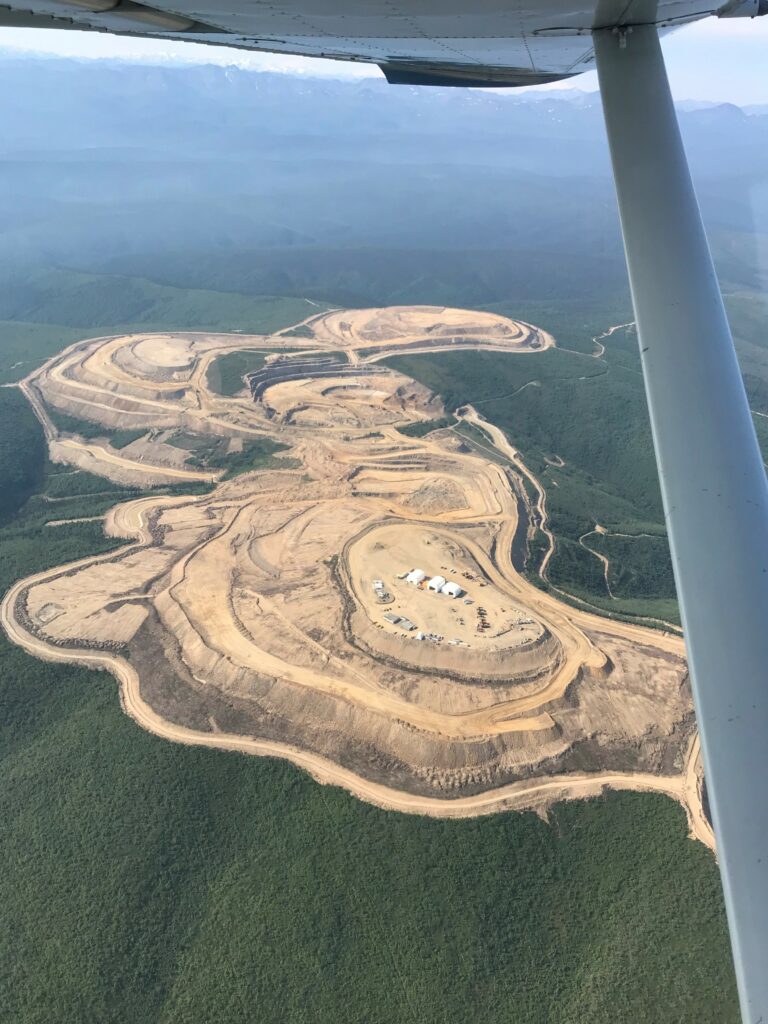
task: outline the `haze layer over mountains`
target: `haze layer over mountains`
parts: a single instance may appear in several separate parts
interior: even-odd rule
[[[418,302],[476,306],[524,302],[627,303],[626,280],[598,96],[574,91],[520,94],[389,86],[375,79],[342,82],[208,66],[158,66],[34,58],[0,61],[3,130],[0,159],[0,319],[81,325],[99,321],[97,306],[108,286],[91,275],[140,277],[165,285],[245,293],[301,295],[348,305]],[[681,108],[681,122],[726,291],[761,289],[768,228],[768,112],[691,104]],[[104,323],[135,318],[136,309],[112,309]],[[122,302],[129,304],[136,285],[125,286]]]

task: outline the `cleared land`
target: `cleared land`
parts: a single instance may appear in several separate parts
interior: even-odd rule
[[[48,571],[14,585],[2,604],[3,624],[12,638],[37,656],[107,667],[121,680],[124,708],[148,729],[178,741],[287,757],[323,781],[334,782],[381,806],[447,816],[480,814],[507,807],[545,807],[564,796],[591,796],[605,786],[663,791],[684,803],[693,833],[711,843],[697,785],[691,784],[698,753],[681,639],[581,612],[530,585],[515,569],[512,551],[532,512],[546,534],[546,505],[527,499],[522,477],[537,484],[503,434],[468,407],[459,416],[484,431],[495,460],[447,427],[418,438],[396,428],[443,418],[442,402],[422,385],[378,363],[394,353],[480,347],[523,354],[552,346],[552,339],[532,326],[489,314],[419,307],[331,312],[306,321],[303,330],[262,337],[210,335],[136,335],[77,343],[29,377],[23,386],[47,432],[51,456],[127,484],[219,480],[213,492],[196,496],[150,497],[116,507],[105,518],[106,533],[134,540],[120,551]],[[179,435],[223,439],[234,456],[250,442],[268,440],[289,447],[268,469],[223,480],[226,470],[190,468]],[[208,386],[210,364],[224,353],[255,348],[271,351],[248,378],[249,395],[218,396]],[[146,434],[122,448],[58,434],[45,406],[115,428],[146,428]],[[457,583],[463,592],[455,598],[428,588],[433,576]]]

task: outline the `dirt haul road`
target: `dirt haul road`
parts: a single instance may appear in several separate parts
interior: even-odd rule
[[[536,488],[538,520],[547,535],[545,493],[503,433],[469,407],[462,416],[485,433],[489,444],[469,447],[451,429],[410,437],[397,429],[446,415],[438,396],[381,363],[388,353],[484,347],[514,353],[547,350],[554,341],[530,325],[487,314],[422,307],[332,312],[305,321],[310,336],[137,335],[76,343],[24,383],[57,457],[80,465],[85,446],[91,471],[143,480],[212,479],[214,472],[180,466],[175,434],[225,439],[231,450],[261,436],[290,446],[289,459],[223,483],[202,496],[147,497],[115,508],[105,518],[106,533],[135,541],[121,550],[19,581],[2,603],[3,624],[13,639],[41,657],[77,661],[111,670],[120,680],[123,705],[144,727],[174,740],[282,757],[381,806],[452,816],[547,804],[563,797],[592,795],[606,785],[662,791],[684,803],[695,835],[709,842],[691,750],[695,734],[682,643],[678,638],[582,612],[535,587],[516,571],[511,556],[523,476]],[[148,436],[120,451],[57,436],[45,404],[116,427],[147,425]],[[274,352],[250,379],[251,393],[221,397],[208,384],[211,363],[226,352],[256,348]],[[441,574],[464,591],[457,600],[429,591],[427,579]],[[509,460],[509,470],[484,456],[485,447]],[[418,566],[423,582],[410,585],[404,575]],[[128,645],[130,663],[113,653],[120,644]]]
[[[550,778],[510,784],[490,791],[449,801],[415,795],[369,781],[322,757],[285,744],[218,732],[213,734],[183,728],[164,719],[142,699],[138,673],[125,659],[108,655],[61,650],[34,639],[17,625],[12,610],[27,580],[19,582],[6,594],[0,607],[0,618],[9,638],[33,655],[47,661],[77,663],[96,669],[108,669],[119,681],[122,708],[147,731],[174,742],[288,760],[305,770],[319,783],[340,786],[359,798],[384,809],[443,818],[466,818],[512,810],[541,809],[561,800],[594,797],[609,789],[662,793],[683,803],[693,835],[714,850],[714,836],[701,808],[698,785],[694,782],[699,749],[697,736],[685,775],[658,776],[645,773],[583,772]]]

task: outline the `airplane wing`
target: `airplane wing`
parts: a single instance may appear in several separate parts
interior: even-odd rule
[[[476,86],[531,85],[559,80],[594,68],[593,29],[652,23],[664,31],[710,15],[718,8],[726,14],[757,7],[758,0],[738,0],[722,5],[706,0],[482,0],[202,0],[154,0],[150,4],[126,0],[6,0],[0,7],[0,26],[66,28],[189,41],[247,49],[378,64],[391,82]]]
[[[636,0],[159,0],[1,0],[0,26],[83,29],[378,64],[391,82],[473,86],[526,85],[555,81],[597,67],[610,147],[653,434],[703,753],[743,1018],[749,1024],[768,1021],[768,687],[768,483],[679,132],[658,38],[660,33],[710,15],[749,18],[768,13],[768,0]]]

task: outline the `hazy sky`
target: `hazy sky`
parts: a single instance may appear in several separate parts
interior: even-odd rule
[[[768,16],[761,19],[706,19],[668,36],[664,44],[671,83],[675,98],[733,102],[739,104],[768,103],[768,20]],[[111,58],[233,64],[260,69],[348,77],[380,74],[375,67],[339,62],[262,54],[249,54],[225,48],[108,36],[104,34],[43,30],[0,30],[0,48],[76,57]],[[597,88],[596,75],[592,72],[563,84],[589,90]]]

